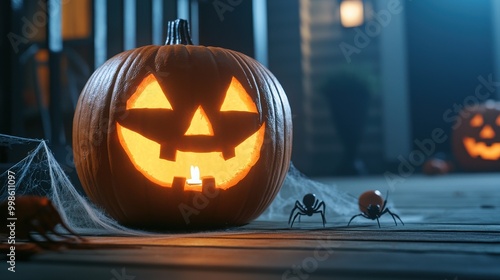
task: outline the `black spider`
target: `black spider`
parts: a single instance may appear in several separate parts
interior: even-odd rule
[[[361,195],[359,199],[360,209],[363,209],[366,205],[366,210],[359,214],[353,216],[349,221],[348,226],[349,226],[352,220],[359,216],[361,216],[367,219],[375,220],[376,218],[379,228],[380,228],[379,218],[386,213],[389,213],[393,219],[397,227],[397,223],[395,217],[404,225],[403,221],[402,221],[398,215],[390,211],[388,207],[386,209],[387,199],[383,201],[382,209],[380,206],[382,199],[379,191],[367,191]],[[386,197],[388,198],[388,193]]]
[[[309,193],[304,196],[301,204],[297,199],[294,207],[291,212],[289,220],[290,227],[293,227],[293,224],[298,215],[299,217],[299,223],[300,221],[300,215],[304,215],[311,216],[316,213],[321,213],[323,223],[323,227],[325,227],[325,202],[317,200],[314,194]],[[294,215],[295,209],[299,210]],[[322,208],[322,210],[318,209]]]

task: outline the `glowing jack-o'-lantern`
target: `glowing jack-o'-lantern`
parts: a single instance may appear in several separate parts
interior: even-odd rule
[[[500,102],[489,100],[483,104],[467,107],[459,114],[463,118],[461,125],[453,132],[453,151],[456,159],[462,168],[466,170],[491,171],[500,171]]]
[[[127,225],[162,228],[185,227],[213,227],[244,224],[258,216],[270,203],[280,189],[290,161],[292,132],[290,108],[283,90],[273,75],[258,62],[240,53],[220,48],[188,45],[187,22],[178,20],[169,24],[169,34],[166,46],[146,46],[118,54],[94,72],[81,94],[74,118],[73,141],[76,168],[84,189],[91,199],[119,221]]]
[[[214,177],[218,188],[225,189],[232,187],[247,175],[253,165],[258,161],[265,134],[265,123],[259,124],[257,108],[254,102],[237,79],[233,77],[226,92],[222,103],[204,104],[197,104],[189,108],[179,109],[180,114],[176,114],[174,109],[168,100],[168,93],[164,93],[153,74],[149,74],[141,83],[127,102],[127,117],[118,122],[117,126],[120,142],[136,169],[140,171],[145,177],[161,186],[171,187],[175,176],[189,178],[191,174],[190,166],[194,164],[205,174],[209,174]],[[175,129],[159,129],[166,122],[185,126]],[[199,186],[187,184],[185,189],[196,191],[202,190]],[[191,119],[187,122],[178,122],[180,118]],[[205,111],[211,112],[211,118]],[[215,108],[206,108],[211,106]]]

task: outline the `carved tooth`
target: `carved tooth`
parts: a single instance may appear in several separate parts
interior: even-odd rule
[[[165,159],[170,161],[174,161],[176,160],[176,156],[177,150],[170,145],[168,145],[162,144],[160,150],[160,158]]]
[[[222,151],[222,155],[225,160],[227,160],[231,158],[235,157],[235,149],[233,148],[227,148]]]
[[[186,178],[182,177],[174,177],[172,183],[172,189],[174,192],[175,193],[183,193],[186,180]]]
[[[202,193],[209,198],[214,198],[218,195],[219,189],[217,189],[216,185],[215,178],[211,176],[206,176],[202,178]]]

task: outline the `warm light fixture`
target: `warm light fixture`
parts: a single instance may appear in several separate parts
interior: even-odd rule
[[[342,26],[347,27],[354,27],[362,25],[364,20],[364,9],[362,0],[343,0],[340,4],[340,17]]]

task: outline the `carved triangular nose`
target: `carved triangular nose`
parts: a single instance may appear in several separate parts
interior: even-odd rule
[[[193,135],[204,135],[213,136],[213,129],[211,124],[206,114],[201,106],[200,105],[194,114],[192,119],[190,125],[185,134],[186,136]]]
[[[491,139],[495,137],[495,133],[491,126],[489,125],[485,125],[483,129],[480,132],[480,137],[484,139]]]

